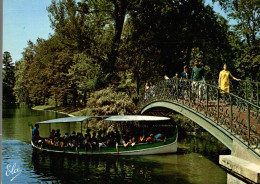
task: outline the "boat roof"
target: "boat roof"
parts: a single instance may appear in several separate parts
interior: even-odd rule
[[[45,124],[60,123],[68,123],[77,122],[81,122],[85,120],[89,120],[88,119],[92,118],[92,116],[83,116],[79,117],[69,117],[54,119],[41,122],[36,123],[39,124]]]
[[[69,123],[78,122],[82,122],[89,119],[94,118],[102,118],[109,117],[104,120],[105,121],[122,121],[126,122],[131,121],[166,121],[171,119],[168,117],[155,116],[139,115],[125,115],[119,116],[119,115],[117,116],[87,116],[73,117],[69,117],[54,119],[49,120],[36,123],[37,124],[45,124],[62,123]]]
[[[166,121],[171,119],[168,117],[155,116],[139,115],[125,115],[123,116],[110,116],[110,117],[105,119],[104,121]]]

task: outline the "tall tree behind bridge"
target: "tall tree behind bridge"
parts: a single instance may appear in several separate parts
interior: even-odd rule
[[[241,40],[239,44],[241,52],[238,53],[239,57],[237,59],[237,67],[243,77],[251,77],[251,80],[255,80],[260,81],[260,75],[259,71],[260,67],[260,48],[259,44],[260,40],[260,33],[259,35],[260,27],[260,0],[213,0],[213,2],[218,2],[228,15],[229,18],[235,20],[232,26],[233,30],[241,36]]]
[[[14,65],[12,62],[12,58],[10,53],[6,51],[5,51],[3,55],[3,101],[6,102],[15,102],[14,89],[15,80],[14,73]]]

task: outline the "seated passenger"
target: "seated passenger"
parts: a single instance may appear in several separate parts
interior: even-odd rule
[[[97,139],[99,150],[99,152],[101,152],[101,148],[102,146],[106,146],[104,139],[102,136],[102,132],[100,130],[98,133]]]
[[[91,138],[90,129],[87,129],[85,136],[89,136],[90,140]]]
[[[153,134],[151,134],[146,138],[146,142],[149,143],[153,143],[154,141],[154,139]]]
[[[96,134],[94,131],[93,134],[91,141],[92,142],[92,146],[93,148],[97,148],[98,140],[97,142]]]
[[[166,136],[165,138],[164,134],[159,133],[154,136],[155,140],[155,141],[162,142],[162,141],[166,142]]]
[[[77,139],[75,131],[73,131],[71,136],[69,138],[69,144],[67,144],[71,147],[76,147],[76,139]]]
[[[137,142],[140,143],[145,143],[145,137],[146,136],[143,135],[139,136],[139,137]]]
[[[91,140],[89,135],[85,134],[85,141],[84,139],[83,143],[85,147],[85,150],[87,153],[87,149],[90,148],[92,153],[93,149],[92,151],[92,145]]]
[[[82,134],[83,133],[78,133],[77,140],[77,145],[79,148],[82,144],[84,140],[84,138]]]
[[[131,146],[134,147],[136,143],[136,142],[134,135],[130,141]]]
[[[67,146],[69,139],[69,137],[68,132],[66,132],[63,138],[64,147],[65,146]]]
[[[46,141],[47,144],[54,145],[55,131],[53,128],[52,131],[50,133],[49,139],[47,140]]]
[[[60,134],[61,136],[60,131],[60,129],[57,129],[55,134],[54,137],[58,137],[56,138],[60,139]]]
[[[122,143],[125,148],[128,147],[129,143],[129,137],[125,132],[123,129],[122,139]]]
[[[59,140],[56,136],[54,139],[53,145],[55,146],[59,146],[60,144]]]
[[[115,137],[114,132],[109,132],[107,138],[107,145],[111,147],[113,147],[115,144]]]
[[[38,131],[39,127],[39,124],[35,124],[35,129],[34,127],[32,131],[32,135],[31,139],[36,145],[37,146],[41,146],[41,149],[42,151],[43,141],[39,134],[39,129]]]
[[[65,152],[65,146],[69,145],[68,144],[69,138],[68,133],[65,133],[65,135],[61,140],[60,145],[63,151]]]

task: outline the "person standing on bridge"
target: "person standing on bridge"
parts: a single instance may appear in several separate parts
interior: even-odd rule
[[[191,80],[196,81],[204,81],[205,79],[205,74],[204,67],[200,65],[200,63],[198,59],[195,59],[194,61],[194,65],[195,65],[192,70],[191,79]]]
[[[183,82],[183,86],[182,97],[183,99],[185,95],[188,96],[188,90],[187,79],[189,79],[188,66],[186,65],[184,66],[184,70],[181,74],[181,79],[185,80]]]
[[[238,79],[233,76],[230,72],[230,71],[227,70],[227,64],[224,64],[223,69],[219,74],[219,87],[221,90],[225,90],[220,92],[222,93],[226,93],[224,91],[228,92],[230,91],[230,87],[229,78],[230,77],[238,81],[242,80],[240,79]]]
[[[200,98],[202,94],[201,95],[202,91],[202,86],[201,82],[204,81],[205,81],[205,74],[204,67],[200,65],[200,63],[198,59],[195,59],[194,61],[194,65],[195,65],[192,70],[191,77],[192,82],[193,80],[192,85],[193,89],[195,88],[196,92],[198,89],[198,93],[197,94],[199,97]]]
[[[145,100],[148,99],[149,95],[148,94],[148,90],[150,87],[148,82],[146,82],[145,85]]]

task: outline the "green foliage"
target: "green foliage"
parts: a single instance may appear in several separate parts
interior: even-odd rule
[[[90,93],[97,89],[98,85],[98,81],[100,81],[101,75],[101,71],[102,71],[100,66],[96,60],[84,54],[76,54],[78,55],[74,55],[73,61],[74,63],[70,68],[67,76],[71,79],[72,83],[74,83],[79,95],[82,97],[80,97],[84,106],[86,103],[87,93]]]
[[[259,4],[258,0],[215,0],[212,2],[218,1],[223,8],[228,14],[228,16],[236,21],[235,25],[233,26],[234,30],[238,32],[241,36],[245,38],[247,43],[249,47],[252,45],[256,45],[260,43],[257,40],[257,36],[259,39],[259,33],[260,27],[259,25],[260,21],[259,8]]]
[[[204,5],[203,1],[193,0],[166,1],[150,0],[134,1],[126,0],[95,0],[89,1],[63,0],[57,1],[53,0],[47,9],[54,32],[47,40],[38,39],[36,43],[29,42],[23,53],[23,58],[17,63],[15,74],[16,81],[14,90],[18,101],[31,102],[35,104],[50,104],[58,106],[86,106],[92,110],[82,111],[82,113],[99,115],[110,114],[127,114],[134,111],[133,99],[137,99],[143,91],[143,87],[146,81],[155,83],[161,80],[164,73],[171,77],[177,72],[180,73],[185,64],[192,68],[194,58],[199,58],[205,67],[207,74],[207,79],[217,78],[224,63],[228,63],[230,69],[234,75],[259,79],[259,46],[255,43],[259,43],[259,33],[259,21],[254,20],[259,16],[255,8],[255,1],[251,0],[243,4],[246,0],[234,1],[230,0],[226,2],[219,0],[232,17],[242,21],[232,30],[227,20],[214,12],[212,7]],[[249,17],[249,22],[245,23],[245,17]],[[247,39],[246,43],[241,39]],[[7,75],[5,70],[3,76]]]
[[[253,80],[259,81],[259,72],[260,66],[259,68],[260,63],[259,56],[259,45],[260,37],[259,33],[260,29],[259,0],[215,0],[212,2],[219,2],[222,7],[226,12],[228,14],[229,18],[235,20],[235,24],[232,27],[235,33],[241,37],[239,39],[232,37],[240,41],[234,44],[234,41],[232,44],[233,48],[235,51],[234,62],[239,73],[243,78],[249,77]]]
[[[92,94],[87,103],[87,108],[93,109],[92,110],[92,114],[90,115],[121,115],[134,114],[136,110],[136,107],[131,98],[124,92],[117,91],[115,87],[109,87],[107,88],[102,90],[96,91],[96,92]]]
[[[26,102],[28,104],[30,102],[29,98],[28,89],[26,87],[26,82],[25,78],[26,70],[26,62],[24,61],[19,61],[15,63],[15,82],[14,93],[16,97],[16,101],[19,102]]]
[[[240,58],[238,59],[237,66],[239,73],[240,71],[241,76],[245,78],[248,77],[249,77],[251,81],[259,81],[260,79],[260,46],[258,45],[254,46],[253,44],[253,46],[245,48],[242,53]]]
[[[14,64],[12,62],[12,58],[10,53],[6,51],[5,51],[3,55],[3,101],[10,102],[15,102],[14,90],[13,90],[15,82]]]

